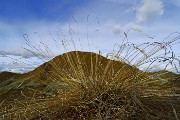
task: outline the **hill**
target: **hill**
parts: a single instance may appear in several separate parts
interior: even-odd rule
[[[71,52],[65,53],[43,64],[34,70],[24,74],[6,73],[8,72],[0,73],[0,102],[2,106],[6,108],[10,105],[14,107],[9,109],[11,112],[18,108],[22,109],[21,111],[15,112],[17,114],[3,113],[6,117],[14,117],[18,118],[18,114],[22,120],[25,116],[32,119],[42,118],[43,120],[47,116],[52,119],[66,119],[75,109],[71,108],[73,105],[78,111],[74,112],[74,116],[70,116],[77,119],[81,116],[88,119],[89,115],[93,118],[97,118],[96,114],[101,114],[104,119],[105,112],[109,112],[103,107],[106,103],[111,109],[108,109],[112,112],[113,116],[110,115],[112,119],[120,119],[120,116],[124,118],[128,114],[130,119],[135,117],[140,118],[135,115],[144,115],[143,111],[150,108],[157,107],[156,101],[162,108],[160,116],[156,114],[157,108],[151,113],[152,111],[144,116],[146,119],[147,115],[151,118],[156,117],[163,120],[168,112],[172,118],[173,113],[171,108],[166,109],[166,107],[170,105],[167,99],[168,94],[172,96],[179,92],[179,75],[165,71],[162,71],[154,73],[143,72],[138,69],[123,62],[108,59],[98,54],[90,52],[73,51]],[[178,99],[173,97],[172,100],[176,99],[174,103],[176,106],[177,112],[179,115],[180,108],[177,104]],[[24,105],[28,101],[30,109],[27,110]],[[64,117],[55,114],[61,114],[64,112],[66,113]],[[102,108],[96,109],[96,104],[100,105]],[[153,101],[153,105],[146,101]],[[142,103],[149,107],[143,107]],[[37,113],[37,108],[41,113]],[[102,114],[97,112],[102,110]],[[115,115],[116,111],[120,115]],[[48,112],[53,111],[53,114]],[[81,108],[83,106],[86,108]],[[82,110],[87,112],[82,112]],[[129,108],[125,107],[129,106]]]
[[[34,70],[30,72],[23,74],[19,74],[15,75],[15,73],[6,73],[6,75],[11,74],[6,78],[11,78],[12,75],[14,75],[13,81],[17,81],[14,84],[14,88],[23,88],[26,86],[30,86],[30,83],[34,85],[37,84],[42,84],[46,85],[51,83],[54,80],[58,79],[58,81],[63,81],[63,79],[72,79],[70,78],[76,79],[80,79],[84,77],[100,77],[100,76],[107,79],[111,79],[107,77],[111,76],[119,71],[123,66],[125,70],[121,70],[121,75],[123,71],[124,76],[128,77],[130,72],[140,71],[138,69],[124,63],[116,61],[110,60],[104,57],[97,54],[88,52],[72,51],[73,52],[66,53],[56,57],[53,59],[43,64]],[[6,81],[6,82],[10,79],[5,79],[2,77],[0,81]],[[5,73],[0,73],[2,74],[1,76],[4,76]],[[125,75],[126,71],[128,73]],[[105,71],[106,72],[102,72],[100,71]]]
[[[9,72],[1,72],[0,75],[0,83],[6,81],[6,80],[16,76],[20,74]]]

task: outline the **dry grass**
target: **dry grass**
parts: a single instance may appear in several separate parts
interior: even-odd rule
[[[168,48],[179,39],[179,35],[178,37],[168,42],[156,43],[145,43],[138,46],[131,43],[124,43],[119,47],[117,51],[107,56],[109,59],[94,53],[75,51],[63,54],[44,64],[40,67],[36,69],[31,73],[26,74],[23,76],[33,76],[32,78],[37,80],[41,85],[35,88],[31,87],[31,93],[28,87],[22,88],[18,94],[21,97],[11,100],[5,100],[0,103],[1,108],[0,113],[0,118],[5,120],[12,119],[16,120],[21,119],[36,120],[41,119],[46,120],[56,120],[86,119],[109,120],[113,119],[126,120],[152,119],[156,120],[167,119],[178,119],[180,110],[178,105],[179,97],[168,97],[168,95],[174,95],[174,92],[172,84],[164,84],[167,86],[160,85],[158,79],[162,78],[162,76],[167,73],[155,73],[153,74],[146,71],[150,70],[155,65],[165,63],[166,65],[170,64],[175,66],[174,61],[179,61],[174,55],[173,51],[167,52]],[[149,63],[151,64],[147,67],[145,71],[140,71],[137,67]],[[165,50],[165,54],[158,55],[158,57],[154,56],[161,50]],[[20,86],[24,86],[24,82],[20,85]],[[48,92],[45,88],[49,88]]]

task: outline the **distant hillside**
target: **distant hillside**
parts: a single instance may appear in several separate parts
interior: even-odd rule
[[[17,73],[7,72],[1,72],[0,75],[0,83],[5,81],[6,80],[16,76],[20,74]]]
[[[156,72],[153,74],[158,74],[161,78],[165,79],[169,79],[169,82],[173,84],[174,86],[179,87],[180,87],[180,74],[176,74],[172,72],[166,71],[158,71],[160,72]]]

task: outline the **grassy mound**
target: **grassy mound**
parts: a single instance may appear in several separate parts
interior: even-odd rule
[[[138,119],[152,119],[156,120],[165,119],[178,119],[180,112],[179,97],[174,96],[176,90],[180,88],[174,87],[172,81],[175,81],[179,75],[171,74],[171,82],[164,76],[169,74],[169,72],[162,73],[160,72],[154,73],[144,72],[133,66],[121,61],[113,60],[91,52],[72,51],[61,55],[42,65],[31,72],[24,74],[15,76],[13,79],[8,79],[9,83],[5,86],[9,86],[12,88],[1,89],[1,92],[4,92],[1,97],[15,91],[15,99],[7,96],[1,102],[1,106],[0,117],[3,119],[24,119],[35,120],[42,119],[44,120],[49,119],[53,120],[66,119],[96,119],[100,120],[113,119]],[[167,79],[165,83],[161,84],[161,79]]]

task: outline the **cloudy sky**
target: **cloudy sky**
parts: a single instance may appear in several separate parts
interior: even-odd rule
[[[75,49],[71,41],[75,42],[76,49],[86,51],[92,51],[96,52],[100,50],[104,53],[107,53],[112,51],[114,44],[121,43],[124,37],[124,32],[126,32],[132,28],[141,31],[141,34],[136,31],[131,31],[128,35],[129,41],[138,44],[145,42],[161,41],[173,32],[180,32],[180,0],[0,0],[0,71],[27,72],[47,60],[66,51]],[[62,45],[62,40],[67,41],[66,45],[71,47],[65,48]],[[175,51],[179,51],[179,47],[176,47]],[[35,48],[29,46],[29,44],[37,47]],[[147,34],[150,38],[142,35]]]

